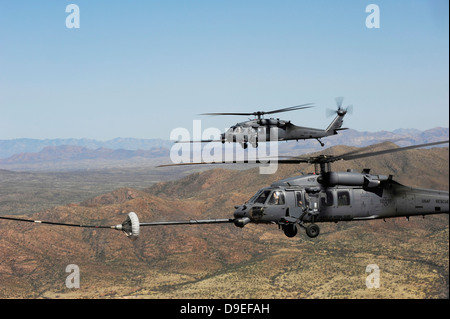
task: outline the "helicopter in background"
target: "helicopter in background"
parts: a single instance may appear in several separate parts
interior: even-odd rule
[[[305,163],[314,164],[317,171],[313,174],[297,176],[277,181],[261,189],[245,203],[235,206],[234,218],[218,219],[145,222],[141,223],[135,212],[130,212],[124,222],[115,226],[83,225],[31,220],[12,217],[0,216],[0,219],[64,226],[94,228],[105,228],[123,231],[132,241],[138,238],[141,227],[152,226],[175,225],[224,224],[231,223],[241,228],[250,223],[259,224],[277,224],[287,237],[294,237],[298,231],[298,227],[305,229],[307,236],[313,238],[319,236],[320,228],[316,223],[348,221],[360,221],[401,217],[420,216],[435,214],[449,214],[449,191],[426,189],[409,187],[396,182],[392,176],[370,174],[370,169],[363,169],[361,173],[349,169],[345,172],[334,172],[331,168],[332,163],[342,160],[352,160],[441,144],[449,143],[449,140],[362,153],[372,146],[335,156],[331,155],[323,155],[308,157],[292,157],[278,160],[278,164],[294,164]],[[212,163],[182,163],[161,165],[158,167],[210,164]],[[229,164],[234,162],[222,161],[213,164]]]
[[[323,146],[322,138],[338,134],[338,131],[347,129],[342,127],[344,118],[347,113],[351,113],[353,108],[351,105],[346,108],[342,107],[343,97],[336,98],[337,110],[327,110],[329,117],[336,112],[336,116],[326,129],[322,129],[298,126],[292,124],[290,120],[282,120],[278,118],[265,119],[264,115],[280,113],[310,108],[313,107],[312,103],[305,104],[268,111],[260,111],[248,113],[243,112],[231,113],[203,113],[199,115],[223,116],[227,115],[240,116],[254,116],[255,118],[244,122],[240,122],[230,127],[226,132],[221,134],[220,139],[216,140],[186,141],[176,141],[176,143],[194,143],[198,142],[203,143],[218,142],[239,143],[243,149],[248,148],[249,143],[252,147],[257,148],[259,142],[315,139]]]

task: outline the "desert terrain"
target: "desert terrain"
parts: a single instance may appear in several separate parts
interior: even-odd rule
[[[27,298],[75,298],[224,299],[360,299],[437,299],[448,298],[448,274],[449,224],[447,215],[436,215],[423,218],[377,220],[360,222],[322,223],[320,237],[309,239],[302,230],[293,238],[288,238],[274,225],[248,225],[242,229],[229,225],[207,225],[169,226],[142,228],[140,238],[133,242],[116,230],[68,228],[6,221],[0,223],[0,297],[16,299]],[[141,221],[178,220],[201,218],[232,218],[233,206],[244,202],[260,188],[282,178],[309,171],[311,167],[303,165],[280,165],[275,175],[260,175],[258,169],[236,170],[219,167],[191,174],[178,179],[135,188],[121,186],[116,189],[82,201],[49,207],[20,217],[61,222],[108,225],[120,224],[130,211],[137,212]],[[392,174],[397,181],[410,186],[448,190],[448,147],[416,150],[335,164],[334,170],[371,168],[373,173]],[[366,266],[376,264],[380,269],[380,287],[369,289],[366,285]],[[65,282],[69,274],[66,270],[67,265],[78,265],[80,273],[80,288],[67,288]],[[35,184],[41,179],[43,197],[59,196],[58,190],[43,182],[50,176],[37,174]],[[112,187],[120,172],[116,171],[110,178],[99,183]],[[69,179],[74,189],[83,187],[83,177]],[[352,148],[339,146],[327,151],[337,153],[347,151]],[[176,168],[159,168],[167,174],[173,174]],[[1,171],[5,175],[31,174]],[[2,202],[2,211],[7,211],[7,203]],[[19,191],[12,188],[8,197]],[[31,197],[41,202],[42,198]]]

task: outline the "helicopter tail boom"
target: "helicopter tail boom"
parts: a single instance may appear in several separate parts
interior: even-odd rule
[[[399,201],[403,201],[402,205],[397,205],[403,208],[396,211],[395,217],[405,217],[421,215],[444,214],[449,214],[449,192],[436,190],[426,189],[412,188],[404,186],[406,188],[410,190],[404,194],[406,195]]]
[[[354,106],[350,105],[346,108],[342,108],[343,97],[338,97],[336,99],[335,98],[337,106],[337,110],[329,110],[327,111],[328,115],[330,115],[334,113],[338,114],[336,116],[330,124],[325,131],[327,135],[333,135],[337,134],[337,131],[345,129],[346,128],[342,128],[344,116],[348,113],[352,113],[353,107]]]
[[[337,115],[330,124],[325,130],[326,135],[336,135],[339,130],[345,129],[346,128],[341,128],[343,124],[343,119],[345,115],[345,113],[341,115],[341,114],[338,113]]]

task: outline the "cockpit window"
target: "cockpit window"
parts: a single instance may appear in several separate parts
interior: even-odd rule
[[[259,196],[262,191],[260,190],[248,200],[247,203],[253,203],[258,196]]]
[[[268,203],[270,205],[284,205],[285,203],[285,199],[284,195],[282,191],[274,191]]]
[[[270,190],[264,190],[255,201],[255,203],[257,203],[264,204],[266,200],[270,193]]]
[[[243,132],[243,128],[241,126],[237,126],[234,130],[235,133],[242,133]]]

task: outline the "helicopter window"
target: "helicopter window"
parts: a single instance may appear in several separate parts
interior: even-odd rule
[[[268,203],[270,205],[283,205],[285,204],[285,200],[283,192],[279,191],[274,191]]]
[[[301,192],[295,192],[296,202],[296,206],[299,207],[303,207],[302,195]]]
[[[234,131],[236,133],[242,133],[243,132],[243,128],[239,126],[235,128]]]
[[[270,190],[266,190],[264,191],[263,191],[255,201],[255,203],[257,203],[264,204],[266,200],[270,193]]]
[[[258,127],[257,131],[258,133],[258,135],[263,136],[266,134],[266,127]]]
[[[321,193],[320,195],[321,199],[321,205],[328,206],[332,206],[333,204],[333,193],[330,191],[326,191],[325,193]]]
[[[249,203],[253,203],[258,196],[259,196],[262,191],[260,189],[256,194],[251,197],[247,202]]]
[[[338,205],[341,206],[350,205],[350,196],[348,191],[338,191],[338,195],[337,193],[338,199]]]
[[[304,199],[305,200],[304,203],[305,207],[309,207],[310,205],[310,197],[307,192],[306,194],[305,192]]]

